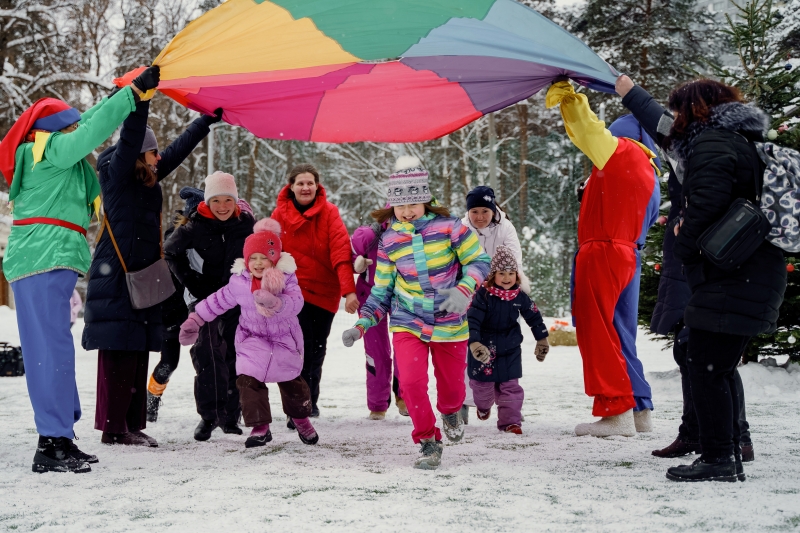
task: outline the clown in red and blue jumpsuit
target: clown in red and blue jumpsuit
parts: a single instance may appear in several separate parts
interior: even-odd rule
[[[578,221],[578,246],[573,273],[572,308],[578,343],[583,361],[585,393],[594,398],[593,415],[603,417],[619,415],[629,410],[653,409],[651,390],[636,351],[637,320],[641,265],[640,249],[644,246],[647,230],[657,221],[660,199],[655,152],[643,144],[650,140],[631,116],[623,117],[607,129],[591,110],[585,95],[575,93],[568,81],[554,83],[547,95],[547,107],[559,105],[570,140],[593,162],[592,174],[585,184]]]

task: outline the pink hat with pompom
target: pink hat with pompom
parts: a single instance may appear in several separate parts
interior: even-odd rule
[[[254,233],[246,238],[243,249],[245,262],[249,262],[250,256],[255,253],[260,253],[264,255],[275,264],[279,261],[282,249],[280,237],[281,231],[280,224],[275,220],[271,218],[265,218],[258,221],[254,227]]]

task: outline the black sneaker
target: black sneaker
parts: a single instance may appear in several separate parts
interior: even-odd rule
[[[245,446],[246,448],[250,448],[264,446],[268,442],[272,441],[272,436],[271,431],[268,430],[266,434],[262,436],[250,436],[246,439]]]
[[[320,412],[319,408],[315,405],[314,405],[309,416],[315,418],[319,417],[320,416]]]
[[[288,417],[287,420],[287,428],[291,430],[296,430],[296,426],[294,423],[294,422],[291,417]]]
[[[157,422],[159,408],[162,400],[161,396],[154,395],[148,391],[147,396],[147,400],[146,421],[152,423]]]
[[[667,478],[674,481],[687,482],[710,481],[737,482],[737,472],[736,463],[733,455],[712,459],[705,459],[701,457],[693,462],[692,465],[683,465],[669,468],[666,475]]]
[[[218,427],[216,421],[210,420],[202,419],[198,425],[195,430],[194,435],[195,440],[200,441],[205,441],[209,440],[214,429]]]
[[[79,449],[72,439],[67,439],[68,455],[77,461],[82,462],[93,464],[99,463],[99,459],[94,455],[85,453]]]
[[[36,473],[55,472],[62,472],[85,473],[91,472],[91,468],[87,462],[74,459],[69,453],[71,439],[52,437],[48,437],[40,436],[37,447],[32,466],[32,471]]]

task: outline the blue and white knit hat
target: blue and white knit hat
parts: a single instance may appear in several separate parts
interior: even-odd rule
[[[415,156],[400,156],[395,165],[395,172],[390,175],[387,187],[387,199],[390,206],[396,206],[412,204],[422,204],[430,202],[432,198],[428,183],[429,175]]]

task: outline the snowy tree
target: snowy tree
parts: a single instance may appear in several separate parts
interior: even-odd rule
[[[578,35],[596,52],[619,71],[627,74],[638,84],[660,101],[666,101],[670,90],[680,83],[693,77],[695,72],[714,62],[720,50],[719,40],[715,33],[716,27],[712,14],[706,10],[697,9],[696,0],[589,0],[585,8],[572,22],[572,30]],[[609,116],[614,117],[623,112],[619,98],[607,99]]]
[[[88,87],[95,91],[111,89],[110,80],[100,78],[100,70],[85,67],[92,63],[85,60],[90,54],[86,48],[91,45],[71,38],[70,30],[75,28],[71,16],[78,5],[88,6],[91,2],[83,1],[72,4],[57,0],[0,0],[0,95],[0,137],[3,137],[18,116],[37,99],[48,96],[62,99],[80,107],[81,90]],[[105,34],[105,30],[101,29],[97,33]]]

